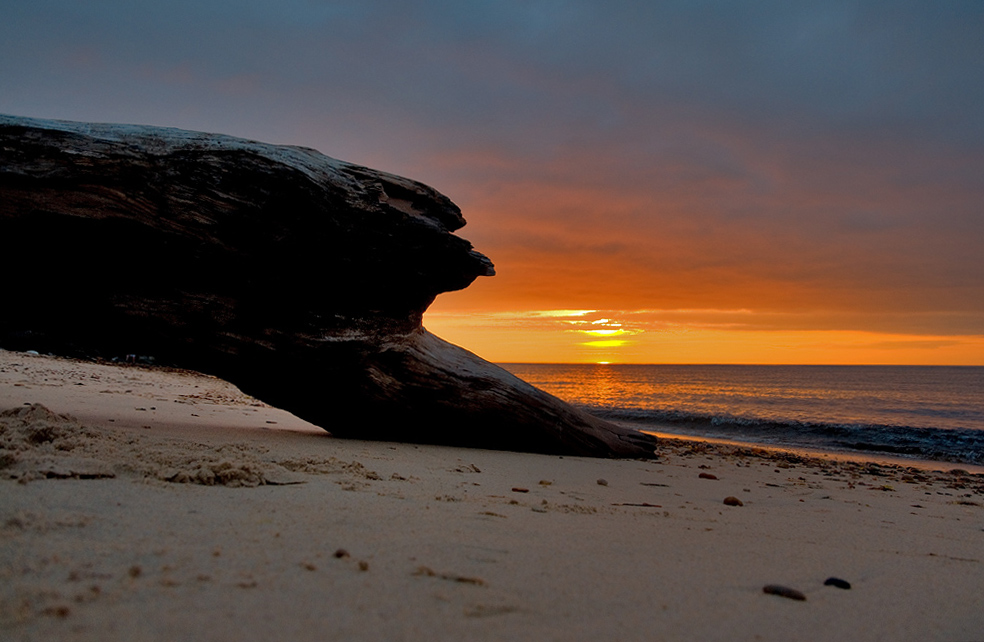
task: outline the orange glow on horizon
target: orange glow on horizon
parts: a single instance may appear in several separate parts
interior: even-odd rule
[[[738,327],[731,322],[713,323],[715,318],[732,314],[755,315],[748,311],[705,311],[703,323],[697,319],[699,311],[636,311],[616,320],[600,316],[606,323],[620,323],[618,338],[609,338],[595,330],[581,330],[579,326],[593,324],[591,312],[579,311],[580,325],[573,331],[567,323],[572,319],[561,311],[493,312],[434,312],[425,314],[424,324],[427,329],[442,338],[465,348],[492,362],[563,363],[824,364],[860,365],[865,364],[903,365],[984,365],[984,335],[923,335],[851,330],[756,329],[752,326]],[[673,318],[684,316],[689,320],[682,322]]]
[[[707,167],[689,157],[670,154],[653,164],[576,149],[549,159],[502,156],[500,151],[469,159],[488,171],[455,175],[463,198],[455,199],[470,223],[461,234],[496,263],[497,277],[479,280],[464,290],[440,295],[425,316],[424,325],[436,334],[496,362],[984,365],[984,325],[979,234],[971,233],[979,217],[980,191],[951,189],[950,183],[932,176],[959,175],[967,157],[926,156],[934,170],[928,178],[895,165],[891,159],[924,157],[906,141],[838,139],[837,144],[805,138],[788,147],[763,146],[758,132],[730,123],[694,123],[692,134],[713,144],[736,164]],[[442,167],[458,167],[458,159],[445,155]],[[509,188],[491,177],[506,171]]]

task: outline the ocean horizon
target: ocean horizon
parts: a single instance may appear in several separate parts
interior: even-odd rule
[[[524,380],[596,416],[640,430],[693,438],[718,439],[767,446],[856,455],[900,457],[905,459],[978,466],[984,465],[984,366],[644,364],[583,364],[499,363],[504,368]]]

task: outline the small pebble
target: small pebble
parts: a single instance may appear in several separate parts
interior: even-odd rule
[[[833,577],[829,577],[824,583],[825,586],[831,586],[842,589],[847,590],[851,589],[851,584],[845,580],[839,578]]]
[[[736,497],[732,496],[727,496],[723,501],[724,504],[730,506],[743,506],[743,502]]]
[[[528,493],[530,489],[519,487],[514,487],[510,490],[512,490],[512,492],[523,493]]]
[[[602,478],[597,479],[597,484],[601,486],[608,486],[608,481]]]
[[[798,601],[806,601],[806,596],[801,591],[780,585],[767,585],[763,588],[763,592],[767,594],[775,595]]]
[[[348,551],[342,548],[340,548],[335,551],[334,556],[336,558],[348,558],[350,555]]]
[[[716,480],[718,479],[714,474],[708,473],[699,473],[699,478],[711,480]]]
[[[61,605],[59,606],[49,607],[43,610],[42,614],[56,617],[61,618],[65,618],[69,616],[71,612],[68,606]]]
[[[360,571],[366,571],[369,569],[369,565],[367,561],[361,560],[358,563],[358,567]]]

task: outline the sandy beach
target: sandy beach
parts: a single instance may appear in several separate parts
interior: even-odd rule
[[[0,637],[7,640],[666,640],[984,640],[984,476],[943,466],[922,468],[802,456],[719,444],[664,440],[656,460],[610,460],[344,440],[251,398],[221,380],[193,373],[137,366],[119,366],[0,351]]]

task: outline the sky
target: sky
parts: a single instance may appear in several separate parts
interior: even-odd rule
[[[445,2],[281,0],[0,0],[0,113],[46,118],[171,126],[315,148],[330,156],[414,178],[435,187],[460,206],[469,224],[458,232],[494,261],[498,275],[438,298],[423,320],[432,332],[496,362],[775,363],[860,363],[984,365],[984,1],[728,1],[510,0]]]

